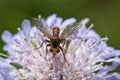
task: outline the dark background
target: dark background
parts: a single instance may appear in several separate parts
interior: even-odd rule
[[[40,14],[43,16],[41,17],[46,17],[54,13],[56,13],[56,14],[64,19],[72,17],[74,17],[79,21],[82,19],[87,17],[90,18],[90,23],[94,23],[95,26],[92,28],[102,37],[108,36],[109,37],[108,44],[110,46],[112,46],[117,49],[120,49],[120,11],[120,0],[0,0],[0,35],[2,34],[4,30],[8,30],[13,34],[15,34],[17,32],[17,28],[20,27],[21,27],[21,22],[25,19],[29,19],[32,23],[32,18],[35,17]],[[2,48],[4,44],[0,38],[0,52],[3,52]]]

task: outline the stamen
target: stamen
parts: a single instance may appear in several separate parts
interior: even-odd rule
[[[88,28],[83,34],[84,37],[94,26],[94,24],[91,24]]]
[[[1,53],[0,52],[0,56],[6,57],[10,57],[8,55]]]
[[[102,42],[103,41],[107,42],[106,41],[108,40],[108,37],[104,37],[106,38],[101,38],[101,39],[96,41],[94,45],[93,43],[93,47]]]
[[[42,16],[40,15],[38,15],[38,19],[40,20]]]
[[[14,41],[18,44],[20,44],[20,41],[18,39],[14,39]]]

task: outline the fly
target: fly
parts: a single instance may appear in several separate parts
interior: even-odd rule
[[[60,45],[60,44],[64,43],[63,46],[64,46],[66,39],[73,34],[78,31],[81,26],[81,23],[76,23],[68,24],[61,34],[62,35],[59,35],[60,31],[60,28],[57,26],[53,27],[52,32],[52,34],[50,34],[47,28],[46,29],[46,25],[45,27],[41,19],[42,18],[33,18],[34,23],[35,21],[36,26],[44,35],[45,36],[50,40],[45,39],[47,40],[44,40],[47,42],[46,47],[46,54],[45,58],[46,58],[48,51],[47,47],[50,47],[50,50],[48,50],[52,53],[53,57],[57,55],[58,52],[59,54],[60,50],[61,50],[63,54],[64,60],[67,62],[65,55],[65,53],[63,49]]]

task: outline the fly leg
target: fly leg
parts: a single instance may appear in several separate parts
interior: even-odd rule
[[[51,42],[48,40],[44,40],[49,43]]]
[[[46,47],[46,51],[45,60],[48,53],[48,51],[47,47],[50,46],[51,46],[51,44],[47,44]],[[51,42],[48,40],[44,40],[49,43]]]
[[[51,42],[48,40],[46,40],[42,42],[40,46],[41,47],[44,45],[42,44],[46,42],[45,41],[49,43]]]
[[[64,39],[62,47],[64,46],[66,41]]]
[[[61,46],[58,46],[60,49],[62,51],[65,62],[69,65],[69,64],[66,59],[65,54]]]
[[[47,47],[50,46],[51,46],[51,44],[47,44],[46,47],[46,51],[45,60],[48,53],[48,51]]]
[[[50,43],[50,41],[49,40],[46,40],[41,43],[40,47],[35,48],[35,50],[41,48],[43,46],[44,43],[46,44],[46,42]],[[47,41],[45,42],[45,41]]]

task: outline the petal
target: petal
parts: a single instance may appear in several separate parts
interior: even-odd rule
[[[13,39],[13,44],[16,44],[14,45],[19,44],[23,44],[23,41],[25,37],[24,36],[22,31],[18,32],[20,33],[14,35],[12,41]]]
[[[0,80],[4,80],[4,78],[2,74],[0,74]]]
[[[120,50],[116,50],[112,53],[115,54],[116,56],[120,56]]]
[[[0,80],[4,79],[5,80],[14,80],[13,77],[14,76],[17,74],[12,74],[12,72],[16,70],[12,65],[7,62],[6,61],[5,59],[1,58],[0,59]]]
[[[6,43],[11,43],[12,39],[12,34],[8,31],[4,31],[2,35],[2,40]]]
[[[106,77],[106,80],[120,80],[120,74],[116,73],[112,74],[110,76]]]
[[[37,37],[34,35],[38,33],[40,32],[42,32],[38,30],[37,27],[36,28],[35,26],[31,28],[30,36],[33,38],[33,37]]]
[[[99,41],[100,37],[94,30],[90,30],[86,36],[94,37],[98,39]]]
[[[13,76],[8,73],[10,72],[4,69],[0,69],[0,76],[1,74],[0,80],[13,80]]]
[[[27,37],[29,37],[31,28],[31,24],[30,24],[29,20],[24,20],[22,23],[22,27],[24,35]]]
[[[56,23],[53,25],[56,26],[60,27],[62,22],[62,18],[58,17],[56,20]]]
[[[9,47],[8,43],[7,45],[4,45],[3,50],[8,51]]]
[[[120,65],[120,59],[119,58],[114,58],[114,59],[106,60],[106,62],[113,62],[111,66],[108,66],[107,65],[103,67],[100,69],[99,73],[105,73],[106,72],[112,71],[115,70]],[[113,62],[114,61],[114,62]]]
[[[9,56],[14,56],[15,54],[13,53],[16,53],[12,50],[10,50],[9,47],[4,48],[7,50],[4,51],[7,51]],[[8,49],[7,49],[7,48],[8,48]]]
[[[84,25],[85,25],[89,22],[89,18],[85,18],[80,22]]]
[[[6,59],[0,58],[0,69],[2,69],[9,70],[9,71],[15,68],[4,60]]]
[[[82,36],[87,29],[86,26],[82,26],[79,31],[78,34],[78,36],[81,36],[82,38]]]
[[[9,52],[8,53],[8,54],[14,56],[15,52],[23,52],[24,50],[20,47],[14,44],[12,44],[4,46],[4,50]],[[24,47],[24,49],[25,49],[25,48]]]
[[[57,19],[56,14],[55,14],[48,16],[48,17],[46,21],[48,27],[52,28],[53,26],[56,22],[56,17]]]
[[[75,18],[71,18],[66,20],[62,23],[61,27],[66,27],[66,25],[76,22],[76,19]]]
[[[87,35],[85,34],[89,32],[89,29],[86,28],[86,24],[89,22],[89,18],[84,18],[86,19],[81,20],[81,23],[82,25],[79,31],[78,36],[82,37],[83,35],[83,37]]]
[[[114,49],[111,47],[106,46],[106,48],[104,48],[104,50],[100,56],[101,58],[105,59],[110,58],[116,56],[115,52],[114,54]]]

